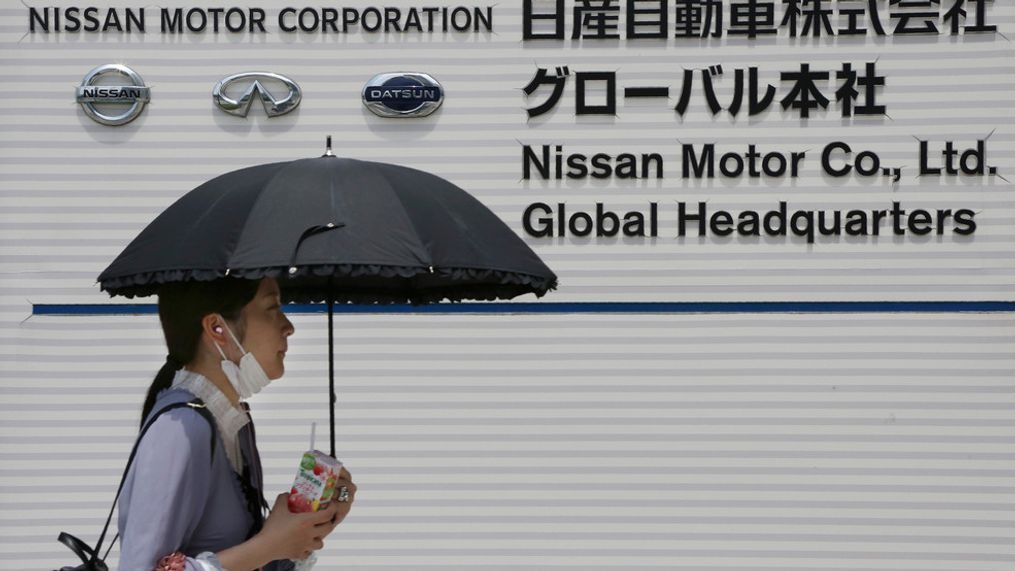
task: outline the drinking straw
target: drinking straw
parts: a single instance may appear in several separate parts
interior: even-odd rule
[[[314,450],[315,437],[316,427],[316,422],[312,422],[311,434],[310,441],[310,450]]]

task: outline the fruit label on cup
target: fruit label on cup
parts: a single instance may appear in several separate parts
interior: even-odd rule
[[[316,450],[307,452],[302,456],[295,480],[289,496],[288,503],[290,511],[295,513],[314,512],[326,508],[332,497],[342,465],[339,461],[324,453]]]

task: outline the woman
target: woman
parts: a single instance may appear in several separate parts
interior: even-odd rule
[[[292,560],[303,559],[323,546],[323,540],[348,513],[356,491],[350,475],[344,468],[336,488],[347,487],[348,498],[346,502],[332,501],[327,509],[314,513],[289,513],[286,493],[278,495],[266,521],[263,517],[262,473],[253,424],[245,399],[283,375],[287,339],[295,329],[281,309],[279,285],[275,279],[250,280],[226,278],[213,281],[166,284],[159,290],[159,314],[168,349],[167,360],[150,387],[142,412],[142,427],[152,413],[172,403],[201,399],[215,421],[213,427],[199,411],[185,405],[160,415],[140,442],[119,501],[120,569],[134,571],[161,568],[194,571],[224,570],[232,571],[292,569]]]

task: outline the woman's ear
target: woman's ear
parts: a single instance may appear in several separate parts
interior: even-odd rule
[[[202,317],[202,328],[206,331],[211,331],[210,335],[217,336],[221,336],[224,331],[222,324],[223,318],[215,313],[211,313]]]

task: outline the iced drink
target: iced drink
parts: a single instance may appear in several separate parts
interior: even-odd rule
[[[288,500],[289,510],[294,513],[315,512],[327,507],[332,497],[342,466],[341,462],[330,456],[317,450],[310,450],[303,455]]]

